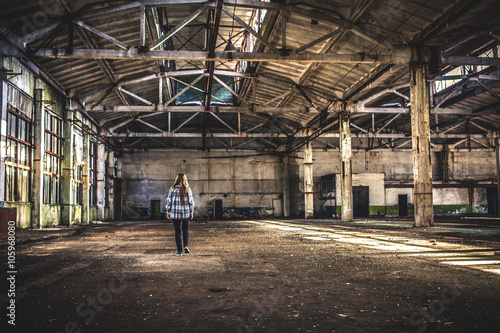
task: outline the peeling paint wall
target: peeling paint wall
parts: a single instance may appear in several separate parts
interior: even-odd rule
[[[35,212],[35,195],[38,200],[44,191],[34,181],[31,174],[31,184],[32,190],[30,202],[6,202],[4,193],[5,179],[5,148],[1,152],[2,164],[0,182],[2,188],[0,198],[0,206],[17,207],[17,224],[19,228],[26,228],[34,226],[48,227],[63,224],[74,224],[108,218],[110,208],[104,207],[99,215],[96,207],[85,207],[85,199],[82,205],[76,204],[74,194],[69,189],[69,184],[73,184],[73,171],[66,171],[73,168],[73,165],[63,163],[72,159],[74,150],[72,132],[65,129],[81,127],[82,123],[95,132],[99,132],[96,126],[80,114],[76,114],[74,121],[68,121],[65,113],[66,99],[59,91],[34,74],[16,58],[8,57],[2,58],[2,65],[15,74],[9,75],[8,83],[16,88],[9,88],[13,93],[2,95],[2,146],[6,146],[6,139],[4,133],[6,126],[6,103],[12,104],[30,119],[33,108],[29,101],[34,98],[35,90],[42,89],[43,110],[48,110],[54,116],[59,117],[63,122],[63,129],[62,135],[66,146],[63,150],[66,158],[61,160],[63,164],[60,175],[61,189],[59,202],[51,204],[42,204],[39,212]],[[102,158],[96,162],[102,172],[105,160]],[[36,214],[40,214],[41,224],[33,219]],[[84,147],[81,143],[82,137],[74,143],[79,147]],[[31,165],[34,169],[34,153],[32,150],[31,159]],[[46,125],[36,123],[33,114],[33,127]],[[83,159],[88,159],[88,152],[83,154]],[[35,138],[31,144],[36,144]],[[103,202],[102,194],[99,199]],[[41,133],[45,135],[43,127]]]
[[[31,227],[31,211],[32,207],[31,203],[4,202],[4,207],[16,208],[16,217],[17,217],[16,221],[17,227],[23,229]]]
[[[273,200],[282,198],[282,189],[281,172],[282,164],[279,157],[271,156],[259,156],[244,158],[234,158],[230,156],[248,154],[246,151],[240,153],[220,151],[201,152],[195,151],[166,151],[157,150],[153,151],[128,153],[123,154],[123,186],[122,203],[124,219],[145,219],[151,216],[152,201],[160,201],[161,209],[164,215],[167,194],[178,172],[185,172],[187,176],[192,189],[196,205],[195,216],[199,218],[207,218],[211,216],[215,200],[222,200],[224,217],[231,218],[251,216],[271,216],[275,213],[273,209]],[[274,204],[277,209],[282,206]]]

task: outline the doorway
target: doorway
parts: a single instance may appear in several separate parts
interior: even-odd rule
[[[498,204],[498,192],[497,188],[487,188],[487,197],[488,215],[496,215],[500,214]]]
[[[151,200],[151,218],[154,219],[158,219],[160,218],[161,210],[160,200]]]
[[[353,217],[369,217],[369,186],[353,186]]]
[[[398,195],[398,200],[399,216],[408,216],[408,195]]]
[[[120,179],[115,179],[114,182],[114,220],[121,220],[122,218],[122,180]]]

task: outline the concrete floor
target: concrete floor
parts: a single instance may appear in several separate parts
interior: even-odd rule
[[[286,220],[196,221],[191,224],[191,254],[180,257],[174,256],[173,226],[165,221],[117,222],[40,230],[17,231],[15,288],[16,326],[8,325],[4,315],[2,326],[7,326],[9,332],[497,332],[500,325],[500,219],[470,218],[438,219],[434,228],[414,229],[411,220],[391,219],[357,220],[353,223],[343,224],[336,220]],[[2,292],[2,308],[6,309],[10,296]],[[9,277],[4,270],[2,282]]]

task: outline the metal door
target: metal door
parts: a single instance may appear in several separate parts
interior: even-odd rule
[[[399,195],[398,198],[399,216],[408,216],[408,195]]]
[[[353,217],[369,217],[369,186],[353,186]]]

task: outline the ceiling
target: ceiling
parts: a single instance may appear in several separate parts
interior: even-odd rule
[[[431,53],[428,77],[432,86],[437,83],[430,103],[438,108],[432,110],[431,133],[433,148],[491,149],[500,127],[500,74],[498,68],[498,46],[500,42],[500,2],[496,0],[435,0],[277,1],[231,0],[208,2],[195,0],[93,1],[52,0],[48,2],[4,0],[0,21],[1,36],[48,74],[88,117],[94,121],[118,147],[129,150],[159,148],[205,149],[250,149],[271,153],[297,150],[310,138],[316,148],[334,149],[338,147],[338,106],[347,101],[357,106],[352,113],[353,147],[363,149],[410,149],[411,129],[409,106],[409,57],[411,49],[417,47]],[[452,59],[458,56],[472,58],[489,56],[492,66],[458,66]],[[230,38],[238,52],[224,52]],[[304,138],[303,128],[313,128],[313,136]]]

